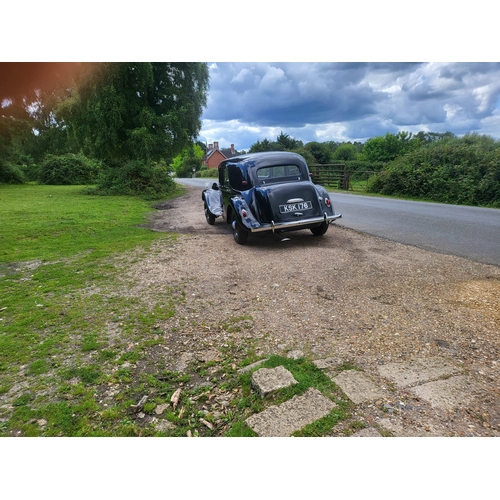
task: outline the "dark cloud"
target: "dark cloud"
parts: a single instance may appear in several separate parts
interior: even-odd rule
[[[290,126],[326,123],[333,121],[346,121],[370,115],[376,112],[375,103],[387,98],[383,93],[374,91],[364,79],[368,70],[368,64],[322,64],[306,63],[269,64],[258,63],[254,64],[219,64],[211,72],[211,92],[208,107],[203,118],[214,120],[226,120],[235,119],[266,126],[276,126],[284,124]]]

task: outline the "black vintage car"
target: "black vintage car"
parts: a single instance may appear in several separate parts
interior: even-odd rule
[[[266,152],[262,153],[246,154],[225,160],[218,166],[219,182],[213,184],[211,189],[205,189],[202,194],[206,219],[209,224],[213,225],[217,217],[221,217],[232,226],[234,238],[237,244],[245,244],[250,233],[262,232],[266,231],[280,234],[290,231],[308,229],[316,236],[325,235],[330,223],[343,216],[334,212],[329,193],[321,186],[313,184],[305,158],[298,154],[289,152]]]

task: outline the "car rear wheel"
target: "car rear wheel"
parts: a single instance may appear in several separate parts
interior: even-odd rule
[[[249,232],[240,225],[236,219],[233,219],[232,225],[233,231],[233,236],[236,243],[242,245],[246,243],[248,238]]]
[[[204,202],[204,206],[205,216],[207,221],[209,225],[214,225],[215,223],[215,217],[209,210],[206,201]]]
[[[327,232],[329,224],[325,222],[323,222],[318,226],[310,229],[313,235],[318,236],[324,235]]]

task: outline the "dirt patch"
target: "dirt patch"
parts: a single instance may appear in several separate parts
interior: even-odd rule
[[[367,373],[377,373],[376,367],[390,362],[440,355],[448,356],[477,378],[486,396],[462,415],[429,410],[425,418],[437,419],[444,435],[495,435],[499,412],[500,316],[500,269],[453,256],[438,254],[334,226],[322,237],[315,237],[307,230],[290,233],[291,240],[283,243],[277,235],[267,234],[250,235],[247,245],[239,246],[233,240],[230,227],[221,218],[211,227],[205,220],[200,189],[189,188],[186,195],[170,201],[166,210],[155,211],[149,226],[156,231],[173,231],[185,234],[170,248],[159,248],[133,266],[129,271],[138,284],[134,292],[144,297],[156,286],[183,286],[187,299],[174,317],[160,326],[165,333],[166,346],[178,346],[166,352],[174,368],[183,356],[200,356],[200,343],[209,344],[213,351],[229,343],[252,342],[258,355],[283,354],[299,349],[312,359],[335,357],[355,364]]]

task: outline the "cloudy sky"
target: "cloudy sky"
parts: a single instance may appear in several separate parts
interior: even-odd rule
[[[461,62],[449,63],[378,63],[374,62],[338,63],[291,62],[285,63],[211,62],[210,67],[210,89],[199,139],[210,144],[218,140],[220,147],[228,147],[233,143],[238,150],[247,149],[259,139],[275,140],[281,131],[304,142],[317,141],[365,141],[372,137],[402,130],[414,132],[422,131],[443,132],[450,131],[459,136],[472,131],[500,139],[500,63]]]

